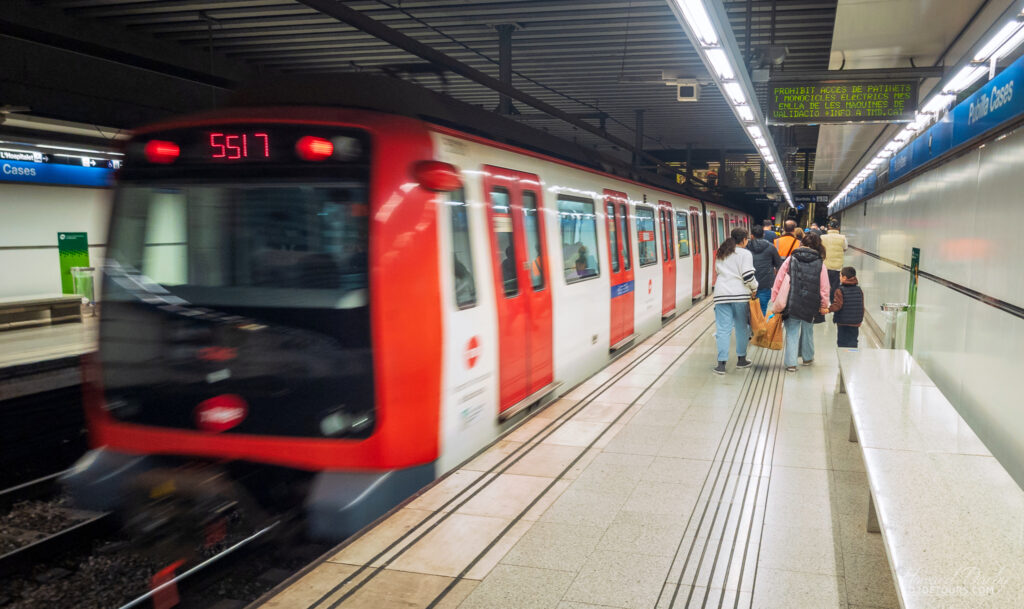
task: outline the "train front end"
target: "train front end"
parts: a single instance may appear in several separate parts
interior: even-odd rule
[[[322,539],[348,536],[433,479],[438,450],[441,343],[435,191],[417,180],[417,168],[433,156],[428,135],[417,121],[367,112],[304,108],[272,108],[225,111],[146,129],[129,141],[116,192],[106,255],[98,354],[85,371],[87,414],[93,448],[63,480],[77,506],[118,512],[140,532],[187,523],[203,528],[222,521],[227,511],[270,513],[296,503],[304,506],[311,534]]]

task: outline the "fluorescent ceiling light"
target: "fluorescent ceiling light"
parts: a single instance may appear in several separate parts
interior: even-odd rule
[[[70,147],[56,145],[34,144],[36,146],[40,148],[77,152],[81,152],[106,155],[123,156],[125,154],[117,152]]]
[[[1008,41],[994,53],[993,57],[997,60],[999,60],[1005,57],[1011,53],[1024,42],[1024,28],[1022,28]]]
[[[736,82],[730,82],[723,85],[724,89],[735,105],[744,104],[747,101],[743,90],[740,84]]]
[[[955,100],[956,96],[954,95],[943,93],[933,96],[924,106],[921,111],[923,113],[936,113],[943,109]]]
[[[958,72],[943,89],[943,93],[947,91],[957,93],[967,88],[982,76],[988,72],[988,68],[984,66],[979,66],[967,65]]]
[[[705,46],[712,46],[718,43],[718,36],[707,12],[702,0],[676,0],[687,23],[699,40]]]
[[[743,71],[735,68],[738,64],[739,51],[727,28],[724,34],[717,29],[731,27],[726,13],[722,8],[720,0],[674,0],[678,9],[677,15],[683,22],[693,45],[700,55],[710,74],[719,86],[726,100],[732,105],[740,123],[746,125],[752,141],[761,154],[763,160],[770,165],[777,184],[790,206],[795,207],[779,170],[774,164],[774,144],[761,123],[762,119],[747,102],[756,98]]]
[[[723,49],[719,48],[713,48],[706,51],[707,58],[718,75],[723,80],[732,80],[735,76],[728,57]]]
[[[1000,48],[1003,43],[1010,39],[1023,25],[1019,22],[1013,20],[1005,25],[974,55],[974,61],[984,61],[988,59],[996,49]]]

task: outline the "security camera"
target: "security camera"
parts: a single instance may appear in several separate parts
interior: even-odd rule
[[[700,84],[695,80],[681,80],[676,82],[677,92],[677,101],[684,102],[695,102],[699,101],[700,93]]]

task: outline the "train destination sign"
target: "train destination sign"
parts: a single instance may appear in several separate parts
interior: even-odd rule
[[[918,83],[914,81],[834,81],[772,82],[769,88],[769,109],[768,122],[772,124],[862,123],[871,122],[910,122],[914,120],[918,94]]]

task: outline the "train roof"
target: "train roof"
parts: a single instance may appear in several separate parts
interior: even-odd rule
[[[647,171],[638,170],[622,160],[562,139],[545,132],[481,108],[394,77],[363,73],[275,77],[271,80],[259,81],[241,87],[228,99],[231,106],[302,105],[358,108],[415,118],[535,152],[551,156],[610,174],[695,198],[722,204],[720,198]]]

